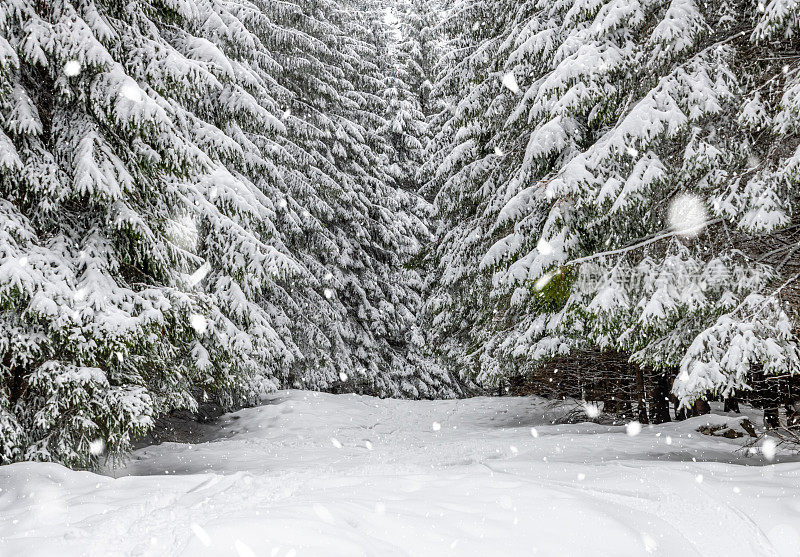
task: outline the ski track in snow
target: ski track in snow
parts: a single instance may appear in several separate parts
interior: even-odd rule
[[[103,475],[72,471],[56,464],[26,463],[0,467],[0,556],[79,555],[301,556],[306,555],[641,555],[800,556],[800,462],[784,455],[766,466],[763,457],[734,452],[743,441],[707,437],[695,431],[701,424],[733,422],[732,416],[714,415],[642,429],[638,436],[628,436],[624,426],[549,424],[560,413],[539,398],[482,398],[454,401],[405,401],[284,390],[268,398],[263,405],[222,417],[218,440],[193,445],[170,443],[140,449],[126,467]]]

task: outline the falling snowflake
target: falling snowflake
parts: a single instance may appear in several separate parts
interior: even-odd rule
[[[508,73],[503,76],[502,80],[502,84],[511,91],[516,94],[520,94],[520,89],[515,76],[513,73]]]
[[[319,503],[315,503],[313,506],[313,509],[318,518],[324,522],[330,524],[334,524],[335,522],[334,518],[328,509],[323,505]]]
[[[511,445],[510,448],[511,453],[515,455],[519,453],[519,449],[515,446]]]
[[[133,80],[128,80],[120,89],[120,95],[125,98],[131,101],[136,102],[141,102],[143,99],[143,91],[139,87]]]
[[[586,476],[586,474],[584,473],[579,473],[577,474],[577,478],[580,482],[581,481],[585,480]]]
[[[71,60],[66,62],[63,68],[63,73],[68,77],[72,77],[76,76],[80,73],[81,69],[80,63],[76,60]]]
[[[777,450],[777,443],[771,438],[766,438],[763,442],[761,446],[761,451],[765,458],[769,461],[774,460]]]
[[[335,448],[340,449],[342,448],[342,443],[337,439],[333,437],[331,438],[331,442]]]
[[[695,478],[696,483],[700,484],[703,482],[704,478],[702,474],[698,474]]]
[[[326,299],[330,299],[334,296],[334,292],[333,290],[329,288],[325,288],[323,292]]]
[[[648,553],[652,553],[658,549],[658,545],[654,538],[650,536],[650,535],[646,533],[642,533],[641,536],[645,551]]]
[[[535,281],[534,285],[534,289],[538,292],[544,289],[547,285],[552,279],[555,273],[547,273]]]
[[[187,281],[190,286],[193,287],[200,283],[208,274],[211,268],[210,264],[206,261],[202,266],[197,269],[193,274],[188,277]]]
[[[431,429],[434,431],[439,431],[441,428],[441,424],[438,422],[436,422],[434,421],[431,426]]]
[[[333,279],[333,275],[331,272],[327,272],[325,276],[324,275],[324,280],[329,281]]]
[[[682,236],[689,238],[695,237],[701,233],[705,226],[708,220],[707,212],[704,204],[700,198],[694,195],[688,194],[681,194],[674,199],[670,205],[668,213],[668,221],[671,229]]]
[[[672,444],[672,440],[671,436],[667,436],[665,440],[665,441],[667,445],[671,445]]]
[[[597,418],[600,414],[600,408],[599,404],[590,402],[583,401],[582,405],[584,412],[588,418],[592,419]]]
[[[626,152],[630,157],[635,158],[638,156],[639,152],[637,149],[631,146],[626,147]]]
[[[532,427],[530,430],[530,433],[532,437],[537,438],[539,437],[539,434],[536,428]]]
[[[626,424],[626,431],[627,435],[632,437],[637,435],[641,432],[642,428],[641,423],[637,421],[632,421]]]
[[[98,438],[90,442],[89,446],[89,450],[92,455],[97,456],[102,454],[105,450],[105,443],[103,439]]]
[[[234,542],[234,546],[236,550],[239,557],[255,557],[254,551],[246,544],[237,538]]]
[[[346,382],[348,379],[348,374],[344,372],[340,372],[339,375],[339,377],[342,382]]]
[[[203,335],[207,328],[208,323],[206,317],[200,314],[195,313],[191,314],[189,319],[191,327],[193,328],[198,335]]]
[[[372,451],[373,449],[373,444],[368,440],[366,441],[365,442],[365,446],[368,450]]]

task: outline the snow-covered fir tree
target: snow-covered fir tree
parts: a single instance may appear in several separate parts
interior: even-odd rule
[[[436,347],[446,362],[465,376],[476,377],[480,383],[491,383],[490,375],[500,375],[491,346],[496,315],[490,298],[492,290],[490,276],[480,270],[481,259],[493,242],[490,230],[495,218],[491,211],[492,199],[505,181],[492,175],[506,155],[491,139],[502,128],[503,118],[497,114],[495,106],[514,93],[503,86],[502,64],[498,64],[498,50],[509,28],[516,3],[464,1],[454,3],[441,24],[449,39],[445,45],[434,94],[442,110],[431,118],[434,131],[423,172],[430,178],[423,191],[435,199],[439,222],[437,239],[430,251],[432,266],[430,291],[426,304],[424,320],[429,344]]]
[[[426,120],[439,111],[436,100],[433,96],[433,85],[436,80],[437,70],[444,53],[444,39],[441,23],[442,4],[437,0],[426,1],[422,0],[398,0],[393,8],[397,19],[398,46],[405,72],[405,82],[416,97],[421,111]]]
[[[592,346],[630,352],[633,361],[659,369],[675,370],[674,392],[684,405],[710,393],[726,396],[749,385],[753,372],[796,373],[799,364],[793,316],[786,299],[797,276],[792,216],[797,207],[795,84],[799,70],[792,55],[798,33],[795,3],[711,2],[701,5],[689,0],[665,2],[524,2],[516,5],[500,28],[476,37],[482,27],[502,20],[501,13],[486,17],[489,6],[477,0],[467,0],[452,9],[459,55],[439,88],[454,95],[460,84],[465,92],[442,128],[437,174],[430,187],[438,193],[438,207],[451,224],[442,231],[438,255],[439,277],[427,314],[439,339],[461,338],[455,345],[456,363],[488,383],[548,357]]]
[[[346,389],[385,395],[446,396],[453,392],[448,378],[440,368],[421,363],[415,338],[415,315],[420,304],[420,281],[416,272],[405,267],[429,232],[420,216],[425,204],[413,193],[400,190],[387,172],[389,147],[380,131],[385,126],[383,92],[387,30],[377,3],[371,2],[297,4],[302,17],[293,16],[287,21],[296,27],[286,44],[274,46],[283,69],[280,82],[293,93],[294,99],[286,118],[294,148],[299,150],[299,171],[304,174],[293,187],[299,188],[296,198],[303,201],[300,215],[306,220],[289,243],[307,268],[313,268],[322,288],[301,295],[306,297],[295,316],[299,336],[305,336],[303,358],[292,370],[288,383],[306,387]],[[309,46],[297,50],[297,41]]]
[[[0,460],[54,460],[87,467],[98,462],[100,442],[110,456],[126,452],[131,437],[151,427],[154,417],[175,408],[195,408],[197,398],[215,397],[228,406],[284,384],[417,396],[452,394],[447,375],[432,365],[419,374],[412,364],[414,309],[419,303],[419,279],[402,268],[427,231],[410,209],[417,201],[382,178],[384,154],[377,128],[365,120],[380,92],[367,50],[348,33],[353,9],[343,3],[191,0],[133,2],[59,0],[49,3],[15,0],[0,7],[0,183],[3,207],[0,274],[2,378],[0,385]]]
[[[418,179],[418,172],[423,160],[424,152],[428,142],[428,124],[422,110],[420,91],[424,84],[419,75],[415,58],[419,51],[419,45],[415,40],[404,34],[408,31],[399,19],[391,28],[390,36],[392,40],[391,47],[386,55],[388,66],[384,71],[386,75],[386,83],[383,96],[386,103],[386,121],[382,131],[388,143],[389,171],[397,184],[410,191],[417,191],[421,188]],[[402,10],[399,15],[403,18]]]
[[[61,1],[43,4],[21,0],[3,6],[0,23],[3,29],[2,110],[3,265],[2,282],[3,356],[1,402],[3,459],[51,459],[84,466],[97,459],[88,446],[100,438],[112,454],[126,450],[131,435],[150,427],[154,416],[177,407],[195,407],[195,397],[213,393],[227,403],[256,395],[260,371],[284,366],[293,356],[272,326],[279,317],[258,309],[248,298],[295,273],[296,264],[274,237],[272,201],[250,181],[224,165],[224,157],[239,148],[231,135],[241,130],[258,131],[267,143],[284,129],[272,112],[272,100],[249,66],[258,53],[249,47],[246,33],[229,33],[223,46],[191,33],[192,24],[203,18],[214,31],[241,22],[228,12],[214,20],[212,6],[191,2],[127,4]]]
[[[394,3],[391,10],[393,46],[389,53],[388,85],[384,95],[387,102],[387,111],[385,133],[392,149],[392,172],[402,187],[419,191],[425,181],[423,166],[430,143],[432,118],[441,108],[432,94],[437,65],[443,54],[442,37],[439,27],[439,15],[442,7],[436,2],[423,2],[419,0],[401,0]]]

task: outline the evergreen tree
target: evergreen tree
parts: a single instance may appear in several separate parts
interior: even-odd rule
[[[386,70],[387,82],[384,94],[386,105],[386,122],[382,130],[389,146],[389,171],[396,183],[406,190],[413,191],[419,190],[420,186],[417,180],[417,173],[422,162],[424,149],[427,142],[428,126],[420,102],[420,98],[412,78],[413,56],[416,43],[402,35],[404,27],[395,23],[391,33],[395,38],[387,56],[388,66]]]
[[[406,83],[410,91],[416,96],[419,108],[426,120],[438,112],[433,93],[433,85],[436,80],[437,68],[444,52],[443,38],[440,28],[440,15],[443,10],[440,2],[419,0],[397,0],[395,7],[398,24],[398,50],[402,56]]]
[[[176,407],[195,407],[195,395],[214,393],[227,403],[257,395],[256,372],[285,365],[293,357],[273,327],[275,318],[250,303],[247,298],[295,272],[296,264],[282,247],[271,240],[274,233],[272,202],[245,177],[229,170],[221,160],[238,146],[222,128],[229,122],[275,137],[284,127],[271,113],[271,100],[248,67],[246,34],[229,35],[228,55],[207,39],[190,34],[207,5],[190,2],[128,4],[60,1],[44,4],[19,0],[3,6],[2,118],[3,264],[0,293],[3,309],[1,414],[3,459],[49,459],[86,466],[98,457],[88,448],[95,439],[103,440],[112,454],[126,451],[130,436],[151,426],[153,417]],[[227,12],[228,24],[239,21]]]
[[[490,231],[497,208],[492,208],[492,198],[504,180],[494,175],[505,155],[491,139],[503,125],[497,110],[515,93],[504,86],[498,53],[510,25],[508,19],[513,13],[511,3],[464,0],[453,5],[441,24],[451,38],[446,48],[435,89],[443,110],[432,118],[435,131],[429,150],[429,160],[422,169],[432,177],[423,190],[434,197],[440,223],[437,240],[431,254],[433,264],[430,291],[425,310],[425,321],[430,346],[436,346],[445,362],[466,377],[476,377],[480,383],[491,384],[500,371],[492,349],[494,323],[497,316],[491,298],[492,288],[490,276],[479,269],[482,257],[493,241]]]
[[[132,437],[152,426],[153,418],[175,408],[196,408],[196,399],[214,396],[227,406],[255,399],[260,393],[284,385],[416,396],[449,395],[454,389],[441,369],[428,366],[417,374],[413,343],[414,309],[419,303],[419,277],[403,268],[427,232],[411,209],[416,202],[384,177],[385,147],[371,114],[382,114],[376,53],[351,34],[352,8],[336,2],[153,0],[123,4],[104,0],[59,0],[49,3],[15,0],[0,7],[0,187],[2,194],[0,290],[3,330],[0,340],[0,460],[56,460],[81,467],[97,464],[101,441],[110,455],[124,454]]]
[[[786,3],[712,2],[700,6],[689,0],[631,3],[574,1],[554,3],[523,2],[495,36],[476,43],[470,23],[479,29],[485,17],[466,18],[454,36],[469,45],[456,65],[476,96],[463,100],[443,129],[449,134],[432,188],[439,190],[438,205],[445,215],[458,214],[444,232],[438,259],[442,272],[428,315],[436,332],[446,338],[448,327],[464,330],[457,365],[474,365],[478,353],[484,360],[472,369],[486,381],[577,348],[623,349],[635,362],[659,369],[679,369],[673,391],[684,405],[712,392],[724,396],[748,387],[752,371],[763,366],[766,373],[796,373],[799,361],[792,317],[785,298],[796,278],[795,252],[779,240],[791,231],[791,216],[796,208],[794,70],[788,55],[796,41],[795,8]],[[493,312],[495,325],[479,343],[465,318],[471,314],[486,323]],[[460,6],[459,14],[481,13],[484,4],[476,0]],[[465,281],[461,293],[488,291],[486,297],[448,294],[458,280]],[[484,255],[478,262],[468,254],[476,248]],[[494,242],[487,250],[480,246],[486,237]],[[476,91],[494,85],[494,93]]]
[[[296,31],[285,45],[277,38],[271,47],[283,70],[279,81],[292,93],[293,104],[287,117],[289,135],[300,162],[296,198],[302,200],[305,221],[289,244],[325,288],[297,294],[305,298],[295,317],[299,336],[305,336],[303,356],[292,369],[287,381],[314,388],[335,388],[383,395],[426,396],[449,396],[454,389],[443,370],[420,363],[414,338],[416,308],[420,305],[420,283],[417,273],[405,267],[428,233],[419,215],[421,201],[413,194],[399,190],[386,171],[389,147],[380,132],[385,123],[382,91],[385,75],[386,30],[376,3],[300,3],[289,19]],[[309,47],[297,49],[298,42]]]

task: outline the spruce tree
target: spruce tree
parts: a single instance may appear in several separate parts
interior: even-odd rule
[[[396,183],[404,189],[416,192],[421,188],[416,175],[423,160],[424,150],[427,144],[428,126],[425,116],[422,111],[421,98],[418,92],[423,85],[418,75],[412,73],[416,69],[414,55],[419,52],[419,45],[411,38],[403,34],[408,31],[399,20],[391,29],[394,39],[387,54],[388,66],[385,71],[387,75],[384,97],[386,104],[386,121],[382,131],[387,141],[389,149],[389,171]]]
[[[748,388],[752,373],[763,366],[766,373],[795,373],[799,365],[793,315],[786,302],[797,276],[795,251],[786,244],[796,206],[794,70],[789,53],[797,40],[796,11],[792,3],[711,2],[701,6],[689,0],[638,3],[573,1],[560,3],[523,2],[490,38],[473,38],[486,19],[464,17],[452,37],[463,54],[454,63],[459,75],[439,81],[445,91],[466,79],[476,96],[463,99],[443,128],[437,174],[430,187],[439,192],[438,205],[444,215],[457,214],[444,231],[437,259],[441,272],[428,315],[436,333],[446,338],[453,329],[460,337],[457,365],[472,365],[477,376],[487,381],[560,354],[589,347],[622,350],[641,365],[677,370],[674,391],[684,405],[709,394],[727,395]],[[479,340],[463,315],[474,315],[485,324],[492,313],[496,324]],[[460,5],[458,14],[479,14],[486,6],[477,0]],[[483,297],[448,294],[457,281],[464,281],[464,291],[490,292]],[[479,249],[484,256],[470,259],[471,249]],[[496,147],[497,162],[490,158],[491,147]]]
[[[15,0],[0,7],[0,183],[2,194],[0,294],[3,327],[0,364],[0,460],[55,460],[77,466],[97,465],[102,443],[110,456],[125,454],[131,438],[152,426],[155,417],[176,408],[195,408],[198,400],[214,397],[227,406],[255,400],[260,393],[282,386],[355,390],[385,395],[430,396],[454,392],[446,373],[430,365],[417,374],[412,338],[419,277],[402,266],[417,250],[426,228],[412,210],[416,200],[398,189],[382,170],[386,149],[373,116],[382,114],[376,51],[351,33],[353,7],[344,3],[190,0],[120,3],[95,0],[40,2]]]
[[[430,290],[425,309],[425,321],[430,346],[436,346],[444,361],[464,376],[477,378],[480,383],[491,384],[499,377],[499,365],[494,356],[494,324],[497,317],[492,299],[491,277],[480,269],[482,256],[494,241],[490,230],[495,219],[497,207],[492,207],[492,199],[505,180],[495,175],[504,155],[492,139],[504,122],[497,109],[516,93],[503,86],[504,77],[498,52],[510,27],[511,4],[465,0],[452,5],[441,25],[450,38],[445,49],[434,93],[443,110],[432,118],[435,132],[429,148],[429,159],[423,169],[431,177],[423,192],[434,197],[439,223],[438,236],[430,255],[432,267]]]
[[[312,388],[350,390],[382,395],[425,396],[449,395],[454,392],[446,373],[427,364],[420,366],[414,337],[416,307],[420,305],[419,277],[404,265],[415,255],[428,231],[419,216],[419,198],[399,189],[386,170],[389,147],[380,131],[384,125],[385,105],[382,96],[385,73],[386,30],[376,3],[298,3],[277,22],[295,27],[292,35],[264,37],[281,68],[278,79],[292,99],[285,118],[297,175],[290,185],[301,204],[296,210],[300,221],[286,243],[312,273],[317,284],[296,284],[294,298],[301,300],[293,312],[294,336],[302,339],[301,356],[289,370],[286,382]]]
[[[76,466],[97,462],[96,439],[103,441],[111,455],[126,451],[130,437],[150,427],[154,416],[178,407],[195,407],[195,397],[214,394],[227,404],[257,395],[259,370],[282,366],[293,357],[273,327],[275,317],[257,309],[247,298],[295,272],[296,262],[270,238],[274,234],[272,202],[246,178],[224,166],[225,155],[238,149],[229,123],[275,138],[284,128],[270,110],[272,101],[249,68],[247,34],[230,35],[223,48],[193,33],[211,6],[193,2],[161,3],[71,2],[67,0],[43,4],[17,0],[0,11],[3,32],[2,111],[3,268],[0,297],[3,301],[2,384],[0,391],[3,459],[57,460]],[[224,25],[238,24],[236,17],[224,11],[207,32],[208,37]]]

